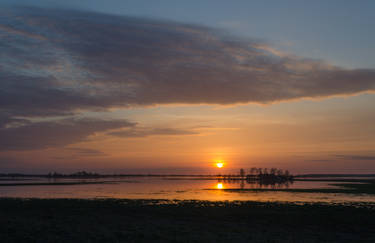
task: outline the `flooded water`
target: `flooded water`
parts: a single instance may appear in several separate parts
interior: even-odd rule
[[[291,192],[269,191],[242,191],[230,192],[222,189],[255,189],[259,188],[274,189],[308,189],[331,188],[339,188],[329,184],[340,184],[336,182],[310,181],[295,181],[292,183],[277,185],[261,185],[257,183],[249,183],[238,181],[221,181],[214,179],[203,179],[180,177],[127,177],[125,178],[78,179],[57,179],[35,178],[10,179],[2,178],[0,182],[0,197],[39,198],[108,198],[131,199],[149,199],[206,200],[219,201],[230,200],[282,201],[291,202],[332,202],[336,203],[349,202],[375,202],[375,196],[362,194],[326,193],[311,193]],[[60,183],[60,185],[41,185],[44,183]],[[75,183],[86,183],[88,182],[97,184],[72,184]],[[25,185],[24,184],[37,183],[40,185]],[[19,184],[17,185],[7,186],[3,184]],[[63,185],[65,183],[73,183]]]

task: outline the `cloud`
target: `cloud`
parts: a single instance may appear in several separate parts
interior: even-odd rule
[[[24,125],[29,123],[31,122],[25,119],[14,118],[10,116],[8,115],[10,114],[2,113],[4,114],[0,114],[0,129],[4,129],[9,127],[12,126],[17,126]]]
[[[347,160],[371,160],[375,161],[375,156],[371,155],[336,155],[337,158]]]
[[[30,33],[26,31],[19,30],[9,26],[1,25],[0,23],[0,30],[2,31],[16,35],[27,36],[25,37],[34,38],[40,40],[46,40],[46,38],[40,35],[32,33]]]
[[[190,130],[179,129],[173,128],[139,128],[133,127],[135,128],[131,128],[123,130],[118,131],[110,132],[107,134],[110,135],[120,137],[139,137],[158,136],[166,136],[187,135],[191,135],[198,134],[197,132]]]
[[[99,150],[86,148],[63,148],[64,154],[60,156],[54,156],[50,157],[51,159],[64,160],[71,160],[80,159],[83,157],[90,157],[107,156],[107,154]]]
[[[88,138],[96,133],[102,133],[113,136],[125,138],[134,137],[163,136],[191,135],[198,134],[196,131],[175,128],[149,127],[138,127],[136,123],[130,122],[126,120],[106,120],[82,118],[64,118],[50,121],[30,122],[29,120],[15,119],[7,124],[7,126],[0,128],[0,151],[15,150],[31,150],[38,149],[62,147],[88,140]],[[71,158],[86,156],[101,156],[105,155],[103,152],[87,148],[64,148]]]
[[[23,150],[40,149],[52,147],[63,147],[63,146],[84,141],[90,136],[98,132],[104,132],[113,129],[133,126],[136,124],[123,120],[115,120],[79,119],[71,118],[69,119],[65,119],[54,121],[33,122],[25,125],[8,128],[4,128],[0,129],[0,151],[9,150]],[[82,152],[82,150],[78,150],[74,152]]]
[[[68,10],[49,10],[34,8],[8,8],[9,17],[1,20],[0,35],[0,50],[3,56],[0,60],[1,94],[1,108],[11,113],[33,115],[73,112],[79,109],[91,110],[144,105],[179,103],[200,104],[268,103],[308,97],[327,97],[335,95],[348,95],[375,89],[375,69],[360,69],[350,70],[337,67],[319,61],[287,55],[278,55],[272,48],[261,42],[233,37],[221,31],[205,27],[165,21],[125,17]]]
[[[337,160],[325,159],[308,159],[303,161],[307,162],[334,162]]]
[[[86,148],[66,148],[66,150],[74,153],[74,155],[79,156],[102,156],[106,155],[105,153],[99,150]]]

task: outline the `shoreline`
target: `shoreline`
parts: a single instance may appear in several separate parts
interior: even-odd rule
[[[0,237],[3,242],[153,242],[225,242],[229,241],[249,242],[375,242],[375,208],[373,203],[330,204],[320,203],[305,203],[307,204],[276,202],[237,201],[162,200],[156,199],[139,200],[123,199],[38,199],[0,198]]]

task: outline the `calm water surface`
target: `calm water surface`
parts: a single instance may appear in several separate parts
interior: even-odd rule
[[[285,185],[271,186],[243,183],[239,181],[229,183],[212,179],[210,180],[203,180],[183,178],[133,177],[127,178],[112,178],[90,179],[57,179],[35,178],[27,178],[15,180],[11,180],[1,179],[0,184],[13,183],[47,183],[70,182],[107,182],[103,184],[58,185],[9,186],[0,186],[0,197],[41,198],[105,198],[148,199],[211,200],[215,201],[230,200],[282,201],[293,202],[375,202],[375,195],[359,195],[339,193],[335,194],[331,193],[306,193],[284,192],[271,191],[265,192],[228,192],[221,189],[260,188],[302,188],[337,188],[329,184],[339,184],[335,182],[305,181],[297,181]]]

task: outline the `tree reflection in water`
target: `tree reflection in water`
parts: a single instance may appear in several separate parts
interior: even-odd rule
[[[263,188],[280,189],[284,188],[285,189],[289,188],[289,185],[293,184],[294,177],[290,174],[288,170],[283,171],[279,169],[273,168],[269,169],[265,168],[251,168],[247,174],[246,174],[245,170],[241,168],[239,174],[219,175],[217,177],[219,183],[223,182],[229,184],[238,184],[241,189],[248,188],[254,189],[258,188],[262,189]]]

